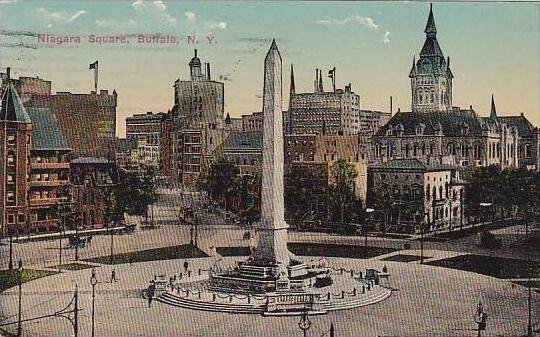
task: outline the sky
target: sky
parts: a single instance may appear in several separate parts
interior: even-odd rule
[[[429,3],[412,1],[396,2],[270,2],[182,2],[158,0],[106,1],[50,1],[0,0],[0,70],[11,67],[13,76],[35,76],[52,81],[52,92],[89,93],[94,87],[93,72],[87,68],[90,63],[99,60],[99,89],[116,90],[118,94],[117,119],[117,135],[125,135],[125,118],[135,113],[166,111],[173,105],[173,84],[176,79],[189,79],[188,65],[195,47],[202,62],[210,62],[212,77],[225,83],[225,112],[234,117],[261,110],[264,58],[273,37],[277,41],[283,60],[284,107],[288,103],[289,67],[294,64],[296,92],[312,91],[316,68],[322,69],[324,74],[336,66],[336,84],[339,89],[350,83],[353,91],[360,95],[362,109],[389,110],[389,97],[393,96],[394,110],[410,111],[410,80],[408,76],[414,54],[418,55],[425,38],[424,30],[429,11]],[[433,8],[439,43],[445,56],[450,56],[453,75],[453,104],[467,109],[470,105],[481,115],[489,114],[491,94],[494,94],[499,115],[524,113],[534,125],[540,125],[540,7],[539,3],[433,2]],[[138,34],[152,37],[153,33],[176,38],[176,42],[162,44],[138,43]],[[38,40],[38,34],[79,37],[80,42],[56,44]],[[129,43],[99,44],[89,42],[89,35],[102,36],[125,36]],[[325,77],[325,88],[331,88],[331,80]],[[189,43],[188,36],[196,37],[197,43]]]

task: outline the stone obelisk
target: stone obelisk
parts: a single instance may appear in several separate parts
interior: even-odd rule
[[[260,265],[277,265],[279,270],[283,270],[289,265],[291,254],[287,248],[287,225],[284,220],[284,167],[282,105],[282,59],[274,39],[265,59],[264,70],[263,111],[262,185],[261,202],[261,222],[258,240],[252,256],[253,262]]]

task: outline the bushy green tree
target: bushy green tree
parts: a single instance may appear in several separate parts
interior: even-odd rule
[[[339,159],[330,166],[330,176],[329,197],[331,214],[334,221],[338,221],[343,224],[349,222],[359,222],[361,215],[361,200],[355,195],[355,181],[358,175],[356,168],[353,165],[342,159]]]

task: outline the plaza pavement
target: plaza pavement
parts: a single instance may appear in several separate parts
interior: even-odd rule
[[[526,323],[526,288],[497,279],[469,272],[411,263],[355,259],[327,258],[332,265],[352,269],[376,268],[380,270],[385,263],[391,275],[391,285],[396,289],[390,298],[374,305],[311,317],[312,326],[307,334],[311,336],[321,336],[334,323],[337,336],[476,336],[474,315],[478,301],[482,301],[488,316],[488,324],[483,336],[518,336],[523,334]],[[156,302],[148,309],[146,299],[141,298],[141,291],[155,274],[168,274],[181,271],[183,260],[167,260],[111,266],[103,265],[96,269],[99,282],[96,288],[96,336],[302,336],[298,326],[298,317],[265,317],[257,315],[212,313],[179,308]],[[51,313],[64,307],[71,299],[74,287],[78,284],[80,299],[79,336],[90,336],[91,290],[90,281],[91,269],[78,271],[70,271],[29,282],[23,285],[23,318]],[[49,318],[38,321],[23,323],[23,336],[72,336],[72,327],[65,318]],[[5,291],[0,296],[0,306],[8,320],[16,320],[17,306],[17,287]],[[207,268],[215,262],[215,258],[190,259],[190,269]],[[119,283],[107,283],[113,267],[119,278]],[[534,293],[533,308],[540,306],[540,295]],[[226,263],[234,263],[235,258],[226,258]],[[538,326],[538,316],[533,322]]]

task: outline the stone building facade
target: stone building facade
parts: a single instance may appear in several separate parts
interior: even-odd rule
[[[417,159],[396,159],[369,167],[368,182],[369,190],[368,207],[374,209],[373,219],[377,219],[378,228],[372,229],[394,232],[411,233],[463,226],[465,220],[463,216],[464,184],[460,177],[460,169],[451,165],[427,165]]]
[[[373,136],[370,160],[376,163],[397,159],[417,159],[428,165],[445,163],[466,167],[497,165],[503,168],[525,167],[529,169],[538,169],[538,130],[523,116],[499,116],[492,96],[490,116],[482,117],[471,106],[468,110],[452,106],[452,74],[449,64],[449,60],[445,60],[436,38],[435,20],[431,9],[425,31],[427,37],[418,62],[414,63],[410,73],[412,90],[412,112],[398,112]]]
[[[143,170],[146,167],[152,167],[156,170],[157,174],[161,174],[163,162],[161,156],[165,152],[162,148],[164,144],[163,141],[170,138],[165,136],[166,128],[167,114],[162,112],[156,113],[148,112],[145,114],[134,114],[133,116],[126,118],[126,139],[129,141],[135,140],[138,146],[130,152],[132,164],[139,167],[139,170]]]
[[[360,130],[361,117],[360,114],[360,97],[352,91],[350,85],[345,87],[345,90],[341,89],[337,89],[331,92],[325,92],[321,85],[312,93],[296,93],[293,86],[291,89],[289,112],[289,129],[291,134],[306,134],[323,133],[339,135],[356,135]]]
[[[172,123],[173,147],[172,145],[173,163],[175,170],[175,178],[187,186],[191,186],[195,184],[203,168],[208,166],[214,159],[212,155],[217,147],[224,141],[224,83],[211,80],[210,64],[206,62],[206,69],[202,70],[202,64],[196,53],[189,63],[190,73],[190,80],[177,80],[174,85],[174,105],[170,112]]]

